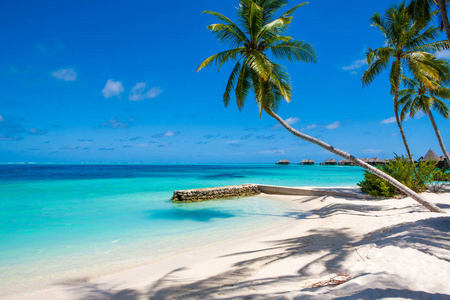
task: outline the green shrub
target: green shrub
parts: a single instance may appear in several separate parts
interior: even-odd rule
[[[411,164],[408,158],[396,156],[394,160],[385,165],[377,166],[377,168],[391,176],[414,191],[419,193],[424,191],[433,181],[436,170],[434,161],[420,162],[417,164]],[[367,171],[364,172],[364,180],[358,183],[362,192],[375,196],[392,197],[403,193],[386,181],[378,177]]]

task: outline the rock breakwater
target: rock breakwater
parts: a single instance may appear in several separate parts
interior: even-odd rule
[[[198,189],[182,190],[174,191],[173,195],[171,199],[174,202],[196,202],[214,199],[223,198],[239,197],[248,196],[252,196],[257,195],[261,193],[257,185],[251,184],[247,184],[243,185],[229,186],[222,187],[206,188]]]

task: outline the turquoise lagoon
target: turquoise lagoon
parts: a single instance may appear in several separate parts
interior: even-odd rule
[[[358,167],[328,166],[279,166],[262,165],[0,165],[0,296],[57,283],[82,280],[111,272],[117,271],[184,251],[250,235],[265,230],[279,226],[288,221],[293,209],[289,203],[258,196],[185,204],[174,204],[169,201],[173,190],[252,183],[292,186],[355,186],[362,178],[363,171]]]

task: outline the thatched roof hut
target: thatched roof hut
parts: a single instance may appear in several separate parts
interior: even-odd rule
[[[427,153],[425,155],[422,160],[424,161],[428,161],[432,160],[439,161],[440,159],[439,155],[438,157],[437,155],[433,150],[429,149]]]
[[[303,165],[313,165],[315,164],[314,160],[310,159],[306,159],[302,160],[300,164]]]
[[[323,165],[337,165],[337,161],[334,159],[327,159],[326,161],[321,164]]]
[[[367,158],[360,158],[361,161],[368,163],[368,161],[371,159]]]
[[[344,159],[340,160],[338,164],[340,165],[351,166],[356,165],[353,162],[347,159]]]
[[[374,158],[368,160],[367,163],[371,165],[377,165],[386,164],[386,161],[378,157],[374,157]]]
[[[283,159],[279,161],[275,164],[280,165],[289,165],[290,163],[290,161],[286,159]]]

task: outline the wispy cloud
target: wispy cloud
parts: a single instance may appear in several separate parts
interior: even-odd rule
[[[99,151],[112,151],[116,149],[114,148],[109,148],[101,147],[103,148],[98,148]]]
[[[130,128],[133,124],[135,119],[131,118],[126,121],[121,121],[117,118],[111,118],[110,120],[105,122],[101,124],[101,127],[104,127],[116,129]]]
[[[340,121],[336,121],[330,124],[325,126],[326,129],[332,130],[337,129],[341,127],[341,123]]]
[[[167,137],[171,137],[181,134],[181,132],[177,131],[169,131],[171,130],[157,134],[153,135],[153,138],[160,138]]]
[[[220,137],[220,134],[206,134],[208,135],[204,135],[203,138],[208,139],[216,138]]]
[[[122,83],[119,81],[114,81],[113,79],[109,79],[106,84],[103,90],[102,91],[103,96],[107,99],[114,96],[119,96],[124,90]]]
[[[141,136],[136,136],[134,137],[129,138],[127,137],[122,139],[118,139],[115,141],[123,142],[138,141],[136,140],[143,139],[143,137]]]
[[[132,101],[141,101],[147,99],[151,99],[157,97],[163,91],[158,87],[153,87],[145,91],[146,89],[147,84],[143,82],[136,84],[132,89],[130,94],[129,95],[129,100]]]
[[[349,72],[353,75],[355,75],[357,74],[357,70],[367,65],[366,60],[367,59],[361,59],[353,61],[350,65],[346,66],[344,66],[343,65],[342,70],[347,71],[351,71]]]
[[[261,135],[256,136],[257,139],[262,140],[272,140],[274,139],[276,135],[275,134],[271,135],[267,135],[269,136]]]
[[[80,139],[77,141],[84,142],[92,142],[95,140],[93,139]]]
[[[293,125],[297,123],[301,120],[299,117],[290,117],[285,120],[285,121],[287,124],[292,126]],[[275,124],[273,127],[273,129],[278,129],[282,127],[281,124]]]
[[[381,121],[380,124],[386,124],[395,123],[396,121],[396,120],[395,116],[388,118]]]
[[[4,135],[0,134],[0,141],[14,141],[21,140],[22,138],[22,136],[14,135]]]
[[[70,81],[75,81],[77,77],[77,73],[73,68],[70,68],[66,69],[62,69],[55,71],[51,74],[51,77],[53,77],[59,80]]]
[[[440,59],[445,59],[450,60],[450,50],[445,50],[435,53],[435,56]]]
[[[312,125],[307,125],[309,126],[304,127],[301,129],[302,131],[309,130],[316,128],[318,125],[316,124],[310,124]]]
[[[363,153],[368,154],[377,154],[382,152],[382,150],[380,149],[366,149],[362,150]]]
[[[270,150],[266,150],[261,152],[262,154],[269,155],[285,155],[285,151],[284,150],[276,149],[272,149]]]
[[[4,119],[2,115],[0,115],[0,122],[4,121]]]
[[[240,137],[241,140],[246,140],[253,136],[253,134],[247,134]]]
[[[230,147],[240,147],[241,145],[241,141],[239,140],[229,140],[231,141],[226,141],[226,144]]]
[[[31,128],[29,131],[29,134],[34,135],[44,135],[48,133],[48,130],[43,130],[35,128]]]
[[[60,147],[59,150],[76,150],[80,148],[81,147],[75,146],[66,146],[64,147]]]
[[[158,147],[165,148],[172,146],[171,145],[171,143],[165,143],[163,144],[159,144]]]

